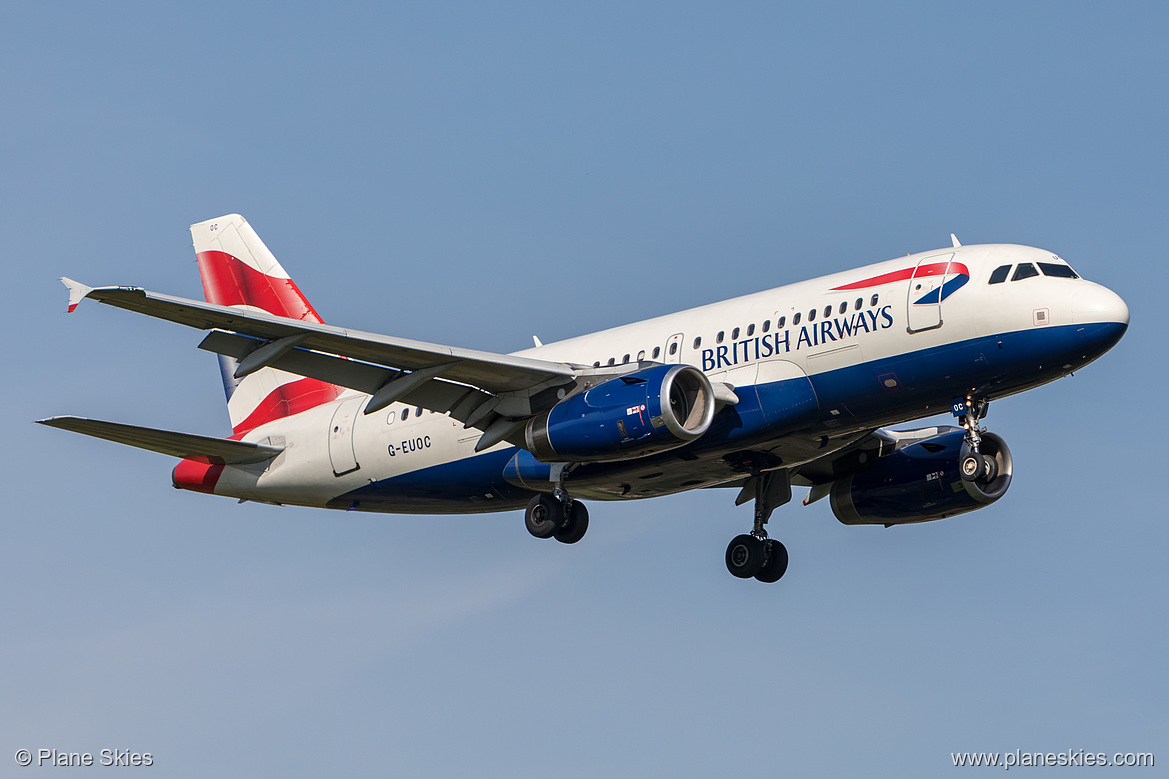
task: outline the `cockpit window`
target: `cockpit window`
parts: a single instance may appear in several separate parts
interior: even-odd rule
[[[992,273],[989,280],[988,284],[998,284],[1004,282],[1007,278],[1012,267],[1011,265],[1004,265],[995,269]]]
[[[1080,277],[1069,266],[1055,263],[1046,263],[1040,262],[1038,265],[1044,276],[1075,279]]]
[[[1012,277],[1012,281],[1016,281],[1040,275],[1032,263],[1021,263],[1018,267]]]

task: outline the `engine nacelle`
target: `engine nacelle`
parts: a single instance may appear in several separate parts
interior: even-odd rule
[[[679,447],[702,436],[709,429],[714,413],[714,396],[709,380],[698,368],[686,365],[658,365],[606,381],[562,400],[550,410],[531,419],[525,427],[526,448],[539,460],[546,462],[569,461],[614,461],[636,458]]]
[[[966,481],[961,477],[960,460],[968,452],[962,429],[953,430],[901,447],[835,483],[831,490],[831,508],[838,520],[847,525],[870,524],[892,525],[922,522],[945,518],[981,508],[996,501],[1006,492],[1012,478],[1013,466],[1010,451],[1002,438],[992,433],[982,433],[979,452],[995,461],[992,473],[980,481]]]

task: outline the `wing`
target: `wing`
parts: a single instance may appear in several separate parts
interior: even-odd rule
[[[826,456],[792,468],[791,483],[796,486],[807,486],[811,488],[803,502],[805,506],[829,495],[835,481],[860,470],[870,463],[898,449],[957,428],[929,427],[913,430],[895,430],[880,428],[861,434],[850,443]]]
[[[450,415],[468,425],[488,431],[478,448],[482,449],[503,439],[540,406],[539,393],[571,384],[586,367],[460,348],[369,333],[279,317],[261,311],[228,307],[151,292],[135,287],[91,287],[62,278],[70,293],[70,312],[84,298],[210,332],[199,347],[239,359],[237,378],[267,366],[347,387],[373,395],[365,410],[369,414],[399,400]]]
[[[71,431],[176,457],[215,464],[224,463],[232,464],[257,462],[276,457],[284,448],[123,424],[72,416],[59,416],[36,421],[40,424]]]
[[[860,469],[864,463],[875,459],[907,442],[919,439],[936,432],[938,428],[931,428],[925,431],[895,431],[880,428],[851,435],[847,443],[822,456],[818,456],[788,469],[789,484],[793,487],[810,487],[809,491],[802,502],[806,506],[828,496],[836,480]],[[710,487],[715,489],[732,488],[739,490],[735,500],[736,506],[755,500],[760,477],[752,475],[732,480]]]

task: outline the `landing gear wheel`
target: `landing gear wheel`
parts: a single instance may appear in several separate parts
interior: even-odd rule
[[[537,538],[548,538],[557,533],[563,523],[564,518],[562,505],[560,501],[548,494],[539,494],[530,501],[525,512],[525,525],[530,533]]]
[[[995,480],[998,474],[998,464],[995,458],[988,455],[976,453],[970,453],[963,458],[960,464],[961,476],[964,481],[987,484]]]
[[[989,455],[983,454],[984,468],[983,483],[988,484],[996,479],[998,475],[998,463],[996,459]]]
[[[783,576],[787,569],[789,560],[786,548],[782,543],[776,540],[767,540],[766,545],[766,561],[755,576],[758,581],[769,583],[777,582]]]
[[[561,528],[554,535],[555,539],[566,544],[573,544],[581,540],[588,529],[589,517],[587,509],[580,501],[573,500],[570,505]]]
[[[984,457],[977,453],[970,453],[963,457],[960,464],[961,478],[965,481],[972,482],[976,482],[982,479],[986,474],[987,466]]]
[[[728,570],[731,574],[739,578],[751,578],[757,575],[763,567],[765,555],[764,541],[752,535],[744,534],[736,537],[729,544],[726,552],[725,559]]]

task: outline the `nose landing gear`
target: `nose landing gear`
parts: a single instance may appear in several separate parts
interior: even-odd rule
[[[774,509],[791,501],[791,491],[789,473],[785,470],[755,473],[745,484],[736,501],[737,506],[754,497],[755,522],[751,533],[737,536],[731,541],[726,551],[725,560],[729,572],[739,578],[753,578],[768,583],[778,581],[786,572],[788,565],[788,554],[786,548],[781,542],[768,538],[765,526]]]
[[[965,429],[965,443],[968,451],[962,458],[960,464],[961,477],[964,481],[986,484],[998,477],[998,464],[996,458],[980,453],[981,434],[986,432],[986,428],[980,426],[979,421],[986,416],[990,401],[968,394],[964,399],[957,399],[952,402],[952,413],[958,417],[959,424]]]

